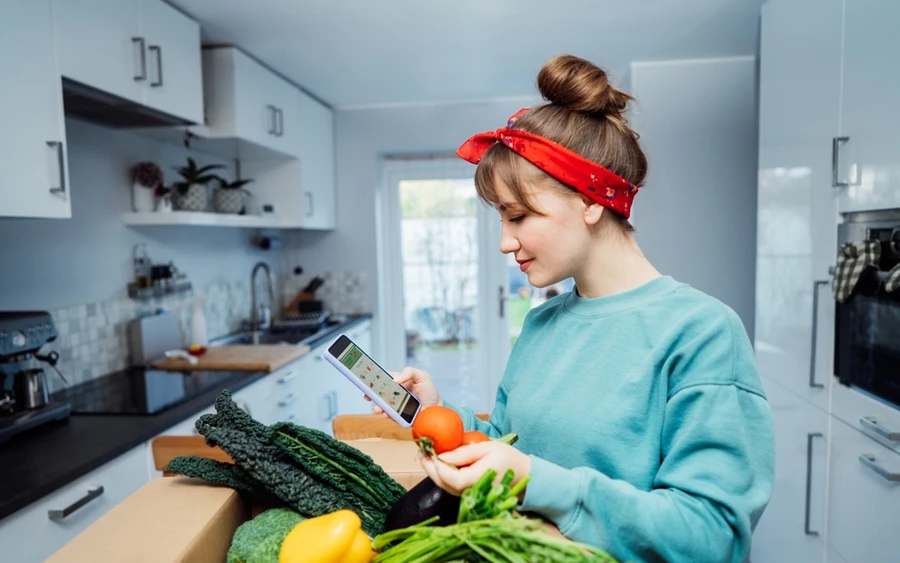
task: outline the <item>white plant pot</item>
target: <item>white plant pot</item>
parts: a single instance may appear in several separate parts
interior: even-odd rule
[[[144,186],[137,182],[133,182],[132,189],[132,210],[137,213],[144,212],[153,212],[155,205],[155,190]]]
[[[225,189],[219,188],[215,190],[213,198],[214,202],[214,210],[219,213],[230,214],[239,214],[244,208],[246,200],[244,192],[238,189]]]
[[[167,213],[172,212],[173,208],[171,196],[167,195],[157,199],[156,211],[162,213]]]
[[[176,197],[175,202],[179,210],[190,211],[206,211],[208,207],[208,193],[206,185],[197,184],[193,184],[188,187],[187,192],[183,195],[175,189]]]

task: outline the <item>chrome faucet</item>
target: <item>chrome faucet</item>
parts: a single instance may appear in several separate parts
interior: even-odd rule
[[[252,341],[253,345],[258,345],[260,342],[261,329],[264,325],[259,313],[257,296],[256,291],[256,278],[257,272],[261,269],[265,272],[268,291],[270,308],[274,309],[275,305],[275,293],[270,268],[266,263],[261,261],[254,265],[251,275],[251,305],[250,326]]]

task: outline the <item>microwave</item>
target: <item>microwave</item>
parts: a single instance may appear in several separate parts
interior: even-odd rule
[[[838,228],[838,247],[849,242],[876,241],[880,248],[880,258],[861,272],[850,299],[843,302],[838,301],[835,308],[834,355],[835,374],[842,385],[854,387],[900,409],[900,291],[888,292],[883,285],[889,274],[900,262],[900,209],[870,212],[847,213]]]

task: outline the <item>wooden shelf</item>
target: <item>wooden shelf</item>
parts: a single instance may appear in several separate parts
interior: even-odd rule
[[[169,212],[124,213],[122,217],[123,223],[130,226],[163,226],[172,225],[249,228],[300,228],[299,225],[285,223],[277,217],[271,216],[223,214],[208,212],[173,211]]]

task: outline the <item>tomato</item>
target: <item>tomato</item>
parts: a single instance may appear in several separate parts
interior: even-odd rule
[[[477,443],[481,442],[490,441],[490,437],[482,432],[475,430],[465,432],[463,438],[462,445],[468,445]]]
[[[413,423],[412,432],[414,438],[429,438],[432,442],[435,452],[439,454],[453,450],[462,445],[464,433],[464,426],[461,418],[454,410],[447,407],[435,405],[426,408],[418,413]]]

